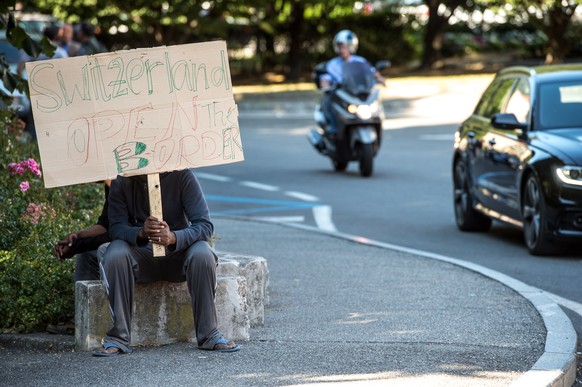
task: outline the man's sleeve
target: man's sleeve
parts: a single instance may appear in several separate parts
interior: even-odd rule
[[[105,199],[101,213],[96,224],[101,226],[105,228],[105,229],[109,229],[108,211],[109,203],[108,204],[109,198],[109,186],[105,185]]]
[[[342,82],[342,67],[343,65],[341,60],[336,57],[329,61],[326,65],[326,69],[327,73],[326,75],[329,81],[333,84]]]
[[[137,245],[137,235],[140,228],[129,223],[129,215],[127,198],[131,193],[132,186],[129,178],[119,177],[112,181],[108,198],[109,235],[112,240],[119,239],[123,240],[132,245]]]
[[[201,187],[194,175],[190,170],[180,171],[181,175],[181,198],[183,207],[190,225],[189,227],[181,230],[174,230],[176,237],[176,249],[180,250],[184,249],[200,240],[206,241],[210,241],[214,230],[214,227],[210,219],[208,206]]]
[[[71,255],[75,255],[81,253],[98,249],[101,244],[105,243],[110,241],[107,231],[105,233],[91,237],[88,237],[75,240],[71,248]]]

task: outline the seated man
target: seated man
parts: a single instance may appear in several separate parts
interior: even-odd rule
[[[161,197],[164,220],[160,220],[150,215],[147,176],[119,177],[112,182],[109,203],[110,236],[112,241],[107,247],[98,249],[102,280],[106,288],[114,325],[102,341],[102,348],[94,352],[93,356],[114,356],[120,354],[130,353],[132,308],[134,284],[158,281],[187,282],[191,297],[197,343],[200,349],[233,352],[238,350],[239,346],[224,339],[217,328],[217,315],[215,303],[217,257],[209,245],[214,228],[210,220],[208,207],[201,188],[192,171],[184,170],[160,174]],[[165,257],[153,257],[152,242],[165,246]]]
[[[105,200],[101,214],[98,219],[97,223],[85,229],[73,232],[69,234],[63,239],[57,242],[53,248],[53,252],[57,259],[60,260],[76,256],[76,262],[74,276],[74,281],[99,280],[100,278],[99,263],[97,257],[97,250],[100,245],[109,242],[108,229],[109,224],[108,219],[108,199],[110,180],[105,181]]]

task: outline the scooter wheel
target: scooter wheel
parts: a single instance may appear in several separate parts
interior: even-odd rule
[[[372,144],[363,144],[360,150],[360,174],[364,177],[368,177],[372,175],[373,167],[373,159],[374,157]]]
[[[347,167],[348,163],[349,162],[344,161],[332,160],[332,161],[335,171],[345,171]]]

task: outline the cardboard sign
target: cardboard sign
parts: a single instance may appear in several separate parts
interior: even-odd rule
[[[238,113],[233,94],[225,41],[212,42],[122,51],[86,56],[30,62],[26,64],[32,108],[41,158],[45,187],[55,187],[115,178],[119,175],[129,176],[155,173],[236,162],[244,159],[238,123]]]

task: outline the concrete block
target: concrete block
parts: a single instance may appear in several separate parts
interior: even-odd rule
[[[148,284],[135,284],[132,326],[132,346],[147,345],[161,345],[176,342],[195,342],[195,336],[191,301],[186,282],[174,283],[161,281]],[[75,346],[77,350],[90,350],[100,346],[101,338],[104,337],[112,322],[105,290],[101,281],[79,281],[75,287]],[[227,338],[241,341],[250,340],[250,323],[248,313],[247,290],[247,282],[244,276],[230,276],[218,275],[216,301],[219,329]]]
[[[219,259],[217,273],[222,275],[241,276],[246,277],[247,287],[247,296],[248,310],[251,327],[255,327],[264,324],[264,309],[269,303],[269,296],[268,292],[269,280],[269,272],[266,259],[262,257],[243,255],[225,252],[216,252]]]
[[[104,288],[101,281],[80,281],[75,284],[75,348],[78,350],[89,350],[98,347],[104,334],[111,325],[111,318],[109,306]]]

